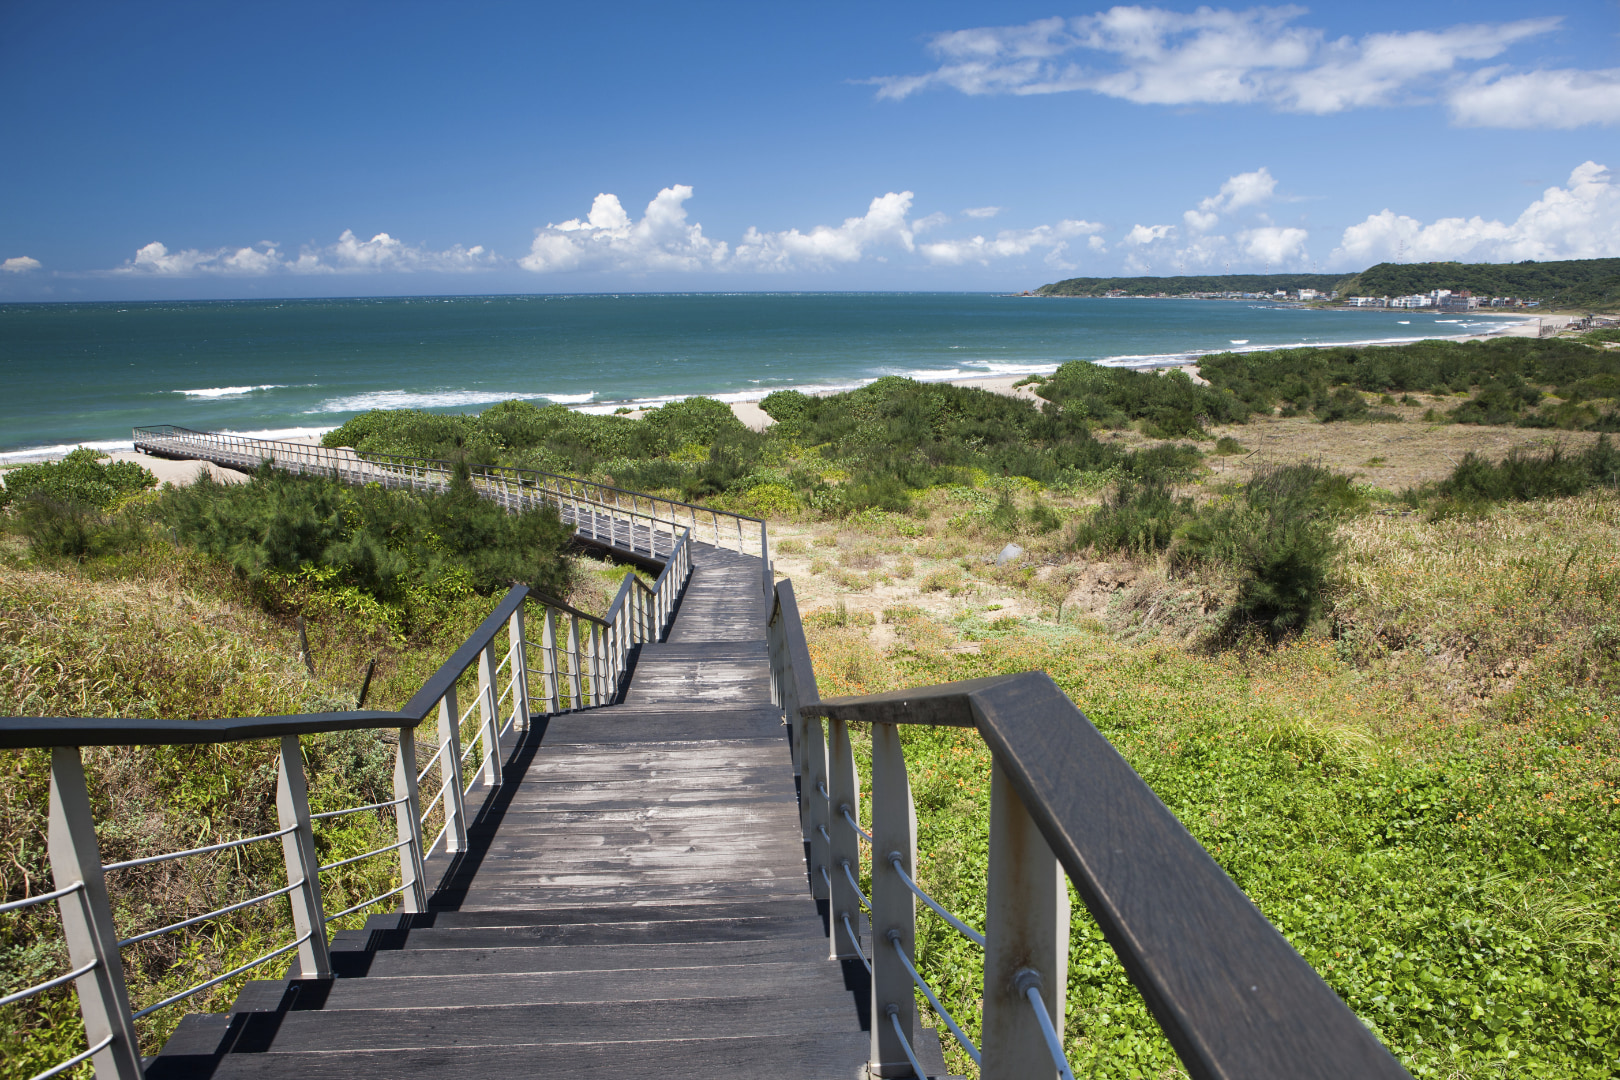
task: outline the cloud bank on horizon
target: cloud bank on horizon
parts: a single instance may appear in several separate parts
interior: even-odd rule
[[[1440,99],[1458,126],[1570,128],[1620,122],[1620,68],[1517,71],[1506,65],[1466,69],[1466,65],[1497,58],[1514,45],[1551,33],[1564,23],[1561,16],[1462,25],[1440,30],[1395,31],[1331,38],[1325,30],[1295,24],[1307,13],[1303,7],[1255,7],[1240,11],[1202,7],[1192,12],[1121,5],[1089,16],[1044,18],[1024,25],[974,28],[935,34],[927,43],[939,66],[923,74],[872,77],[880,99],[902,99],[928,89],[946,88],[970,95],[1040,95],[1084,91],[1141,105],[1256,105],[1283,112],[1323,115],[1358,108],[1400,106]]]
[[[1426,223],[1387,207],[1344,229],[1326,258],[1312,258],[1308,228],[1274,223],[1268,210],[1278,199],[1278,180],[1267,167],[1232,175],[1173,222],[1111,226],[1082,218],[945,239],[930,236],[955,220],[942,212],[914,218],[912,190],[874,196],[864,214],[834,224],[767,232],[751,226],[734,242],[712,238],[686,212],[695,189],[678,183],[660,190],[634,219],[615,193],[598,193],[587,215],[537,228],[529,253],[510,260],[480,245],[456,245],[441,251],[406,244],[385,232],[361,242],[350,229],[327,247],[306,247],[293,257],[275,243],[174,251],[154,240],[107,274],[161,276],[381,273],[469,273],[515,267],[539,275],[570,273],[671,274],[760,274],[827,271],[871,260],[912,262],[924,266],[986,265],[1036,256],[1045,271],[1072,272],[1112,252],[1130,274],[1222,273],[1239,268],[1359,270],[1379,261],[1503,261],[1596,258],[1620,253],[1620,189],[1608,167],[1589,160],[1574,168],[1565,186],[1551,185],[1511,223],[1477,216],[1442,218]],[[34,272],[41,263],[27,256],[6,259],[0,270]],[[990,218],[997,207],[960,210],[968,221]]]

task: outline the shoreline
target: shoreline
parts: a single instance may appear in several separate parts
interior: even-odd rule
[[[1553,317],[1568,322],[1568,316],[1513,316],[1494,316],[1516,320],[1491,331],[1448,335],[1422,335],[1341,342],[1309,342],[1237,347],[1226,350],[1115,356],[1092,361],[1100,365],[1142,371],[1180,369],[1197,379],[1196,359],[1222,351],[1249,353],[1298,348],[1327,348],[1407,344],[1427,340],[1473,341],[1501,337],[1539,337],[1543,320]],[[76,447],[85,446],[111,454],[114,460],[136,460],[149,467],[156,460],[134,452],[131,439],[95,440],[0,452],[0,471],[17,465],[59,460]],[[1050,375],[1061,363],[1021,365],[1017,373],[954,374],[946,378],[916,380],[978,389],[1037,402],[1041,400],[1029,385],[1015,388],[1012,384],[1032,375]],[[757,404],[774,390],[749,390],[706,395],[727,404],[741,422],[759,432],[775,423]],[[568,406],[578,411],[611,416],[619,409],[628,407],[627,418],[640,420],[648,411],[685,397],[673,395],[634,402],[602,402]],[[318,442],[321,436],[341,425],[223,432],[249,438]],[[869,385],[882,375],[860,381],[794,389],[812,396],[828,396]],[[184,482],[190,482],[198,470],[190,469]],[[217,479],[221,472],[237,477],[228,470],[214,470]]]

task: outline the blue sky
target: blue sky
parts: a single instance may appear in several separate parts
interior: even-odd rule
[[[1022,289],[1070,275],[1355,269],[1384,259],[1495,261],[1620,256],[1620,106],[1620,2],[1365,4],[1307,7],[1066,6],[1049,3],[741,5],[111,4],[66,2],[0,7],[0,300],[728,289]]]

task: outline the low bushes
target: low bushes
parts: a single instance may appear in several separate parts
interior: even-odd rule
[[[23,465],[5,472],[0,490],[0,509],[31,496],[102,510],[108,509],[124,497],[156,486],[157,480],[153,474],[135,462],[101,463],[108,455],[81,445],[59,461]]]
[[[1273,641],[1303,630],[1323,613],[1322,595],[1338,545],[1333,533],[1338,514],[1358,507],[1362,501],[1346,477],[1316,466],[1306,464],[1262,469],[1236,493],[1198,508],[1190,497],[1177,497],[1164,483],[1122,481],[1109,498],[1076,528],[1075,547],[1145,556],[1168,551],[1172,566],[1215,565],[1237,573],[1237,592],[1228,614],[1229,633],[1255,627]]]
[[[1570,454],[1560,445],[1542,454],[1513,450],[1500,462],[1494,464],[1472,452],[1467,453],[1450,476],[1437,486],[1439,495],[1465,503],[1525,500],[1578,495],[1593,487],[1620,487],[1620,454],[1607,435],[1601,435],[1589,448],[1577,454]]]
[[[169,492],[156,511],[182,541],[220,559],[251,580],[307,568],[335,571],[342,583],[356,586],[382,601],[401,604],[414,592],[473,592],[487,595],[521,582],[555,594],[566,590],[567,569],[560,553],[570,534],[551,506],[512,514],[477,493],[463,465],[456,467],[448,493],[422,493],[387,490],[373,484],[359,489],[324,478],[297,477],[265,468],[246,485],[221,485],[204,476],[191,486]]]

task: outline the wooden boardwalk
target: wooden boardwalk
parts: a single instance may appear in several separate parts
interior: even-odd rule
[[[502,785],[470,832],[470,851],[429,868],[445,876],[430,913],[373,916],[364,930],[339,932],[332,941],[336,979],[330,982],[266,981],[248,984],[230,1013],[188,1016],[146,1074],[150,1077],[621,1077],[789,1077],[849,1080],[865,1072],[870,985],[860,964],[830,960],[824,911],[810,895],[787,731],[770,699],[765,633],[770,604],[760,591],[759,560],[703,545],[694,556],[694,573],[666,643],[642,645],[625,701],[615,706],[540,720],[511,756]],[[930,1073],[940,1058],[931,1030],[922,1041]]]

